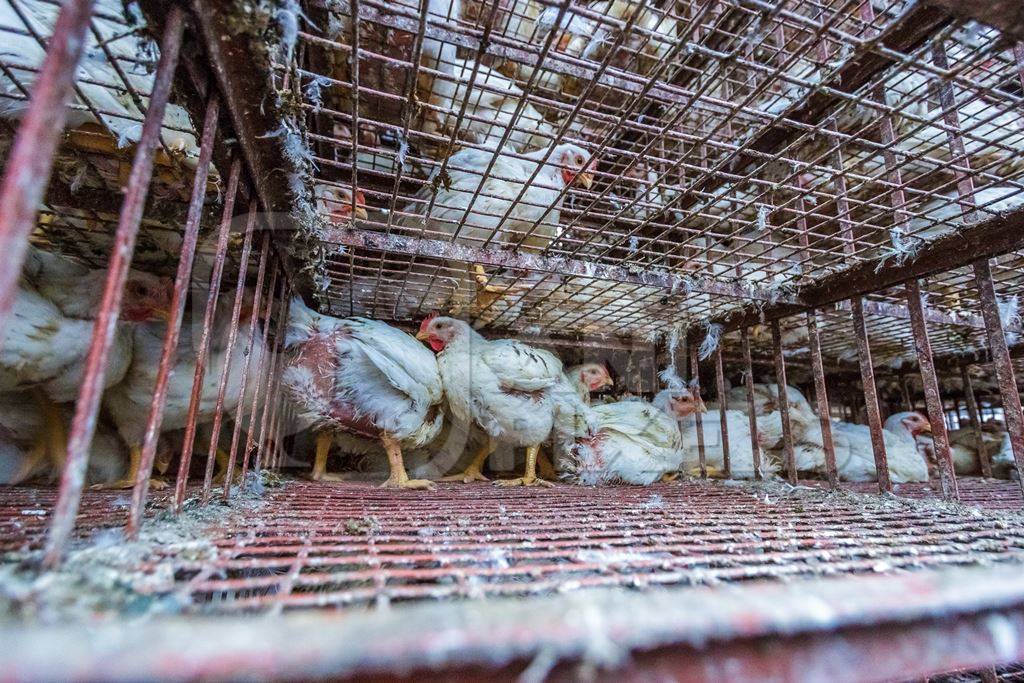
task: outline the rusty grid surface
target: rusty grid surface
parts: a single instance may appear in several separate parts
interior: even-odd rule
[[[393,492],[362,484],[329,484],[294,481],[267,492],[263,506],[241,524],[210,527],[209,537],[218,549],[214,560],[163,557],[173,568],[177,592],[191,597],[191,609],[202,613],[336,607],[396,601],[528,595],[605,586],[647,587],[866,573],[885,573],[936,567],[1024,560],[1024,525],[1020,524],[1021,495],[1014,483],[962,479],[964,503],[992,509],[950,508],[936,502],[937,492],[920,485],[899,487],[898,498],[830,496],[807,487],[794,494],[777,485],[767,489],[691,482],[644,487],[578,488],[509,491],[490,486],[442,486],[432,492]],[[52,490],[19,487],[0,489],[0,547],[4,552],[32,550],[42,544]],[[118,495],[89,492],[80,512],[79,534],[86,539],[99,528],[120,526],[127,500]],[[166,500],[156,495],[152,506],[160,507]]]

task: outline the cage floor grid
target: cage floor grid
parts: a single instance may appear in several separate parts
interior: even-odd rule
[[[444,485],[431,492],[393,491],[370,485],[291,481],[223,517],[215,510],[199,520],[200,536],[186,539],[156,535],[157,544],[136,569],[165,578],[150,589],[180,600],[184,610],[207,613],[371,605],[400,601],[534,595],[593,587],[646,587],[889,572],[1024,560],[1024,514],[945,504],[928,496],[926,486],[901,486],[900,496],[865,495],[847,491],[829,493],[814,487],[684,482],[645,487],[504,489],[488,485]],[[32,488],[0,488],[0,549],[30,553],[42,544],[51,491]],[[122,524],[124,496],[90,492],[82,507],[80,547],[88,547],[93,530]],[[964,479],[962,486],[965,502],[1008,508],[1014,494],[1020,511],[1020,492],[1016,483]],[[165,505],[166,499],[158,496],[153,506]]]

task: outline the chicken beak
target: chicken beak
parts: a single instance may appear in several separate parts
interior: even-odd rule
[[[701,398],[698,398],[698,404],[699,410],[702,414],[706,414],[708,412],[707,408],[705,404]]]
[[[165,322],[169,320],[169,311],[164,309],[155,309],[153,312],[153,317],[157,320]]]
[[[930,422],[924,422],[919,430],[922,433],[930,433],[933,431]]]
[[[361,206],[356,206],[353,214],[356,219],[365,220],[368,218],[368,213],[365,207]]]
[[[592,188],[594,177],[593,172],[589,171],[584,171],[579,173],[576,177],[579,183],[583,187],[588,190]]]
[[[426,341],[429,339],[429,335],[425,330],[420,330],[416,333],[415,338],[420,341]]]
[[[601,387],[614,387],[614,381],[611,377],[606,377],[602,382]]]

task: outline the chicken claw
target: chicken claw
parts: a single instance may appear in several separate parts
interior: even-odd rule
[[[487,443],[478,451],[470,465],[467,466],[464,471],[458,474],[440,478],[438,481],[443,482],[453,482],[470,483],[474,481],[482,481],[486,482],[491,481],[481,473],[484,464],[497,446],[490,438]]]
[[[135,480],[126,478],[115,481],[100,483],[90,486],[90,489],[95,490],[118,489],[132,489],[135,485]],[[168,483],[160,479],[149,478],[149,489],[154,490],[163,490],[168,488]]]
[[[715,467],[707,466],[705,467],[707,478],[725,478],[724,472]],[[701,478],[701,472],[699,467],[693,467],[688,470],[688,476],[695,478]]]
[[[668,483],[676,480],[680,474],[677,470],[673,472],[668,472],[662,475],[660,482],[664,483]]]
[[[520,478],[508,480],[496,480],[494,483],[499,486],[508,487],[522,486],[527,487],[531,486],[552,487],[556,487],[555,483],[534,476],[530,477],[525,476]]]
[[[427,490],[432,490],[436,487],[433,482],[429,480],[419,479],[410,479],[406,476],[404,478],[392,476],[380,485],[380,488],[397,488]]]

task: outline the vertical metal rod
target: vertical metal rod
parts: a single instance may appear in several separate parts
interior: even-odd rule
[[[276,408],[277,388],[280,372],[279,361],[283,361],[283,333],[290,309],[289,285],[282,276],[281,285],[281,296],[279,304],[279,314],[275,326],[274,343],[276,348],[272,357],[270,368],[267,374],[269,379],[265,395],[256,457],[253,468],[255,473],[259,475],[262,465],[262,455],[267,442],[271,437],[272,431],[268,433],[268,420],[272,407]]]
[[[790,418],[785,363],[782,351],[781,332],[778,320],[771,320],[771,331],[773,343],[774,361],[777,385],[777,400],[782,424],[784,453],[787,478],[794,485],[797,481],[797,475],[791,422]]]
[[[701,411],[699,409],[694,413],[696,430],[700,476],[703,480],[707,478],[707,473],[706,456],[703,429],[703,420]],[[699,349],[696,344],[689,344],[689,350],[690,368],[692,372],[692,377],[690,383],[690,389],[694,394],[695,398],[700,399],[701,391],[699,374],[698,353]]]
[[[211,442],[217,445],[223,416],[223,408],[227,371],[230,365],[238,328],[238,323],[245,294],[245,278],[248,270],[253,232],[257,217],[257,203],[254,198],[249,204],[242,248],[224,359],[219,384],[211,430]],[[194,443],[190,443],[189,447],[183,447],[175,489],[174,512],[180,512],[184,499],[186,486],[194,450]]]
[[[219,295],[231,224],[234,216],[234,208],[241,171],[241,159],[237,154],[232,162],[221,218],[213,267],[210,274],[208,291],[199,346],[196,350],[195,365],[181,453],[181,466],[186,467],[191,461],[197,427],[197,422],[209,353],[210,343]]]
[[[270,233],[266,232],[262,238],[256,285],[253,292],[252,310],[249,320],[249,328],[241,375],[235,400],[235,415],[233,420],[232,437],[228,452],[228,460],[226,476],[230,486],[238,443],[243,403],[248,379],[248,374],[262,299],[264,280],[269,253]],[[212,494],[213,469],[216,457],[217,442],[211,442],[205,470],[202,497],[202,504],[208,503]],[[222,371],[222,380],[226,385],[229,370],[226,364]]]
[[[748,328],[744,327],[741,330],[741,342],[744,365],[744,379],[746,394],[754,469],[755,480],[762,480],[761,467],[761,453],[754,401],[754,380],[749,340]]]
[[[959,494],[945,422],[941,395],[937,379],[924,312],[921,288],[916,278],[906,282],[906,294],[912,330],[919,363],[927,412],[931,424],[935,459],[939,470],[940,484],[944,498],[959,501]]]
[[[63,549],[73,529],[84,484],[89,449],[94,435],[109,353],[116,329],[129,267],[151,180],[155,148],[158,143],[165,109],[169,97],[184,27],[184,15],[180,7],[174,6],[169,10],[160,45],[160,55],[148,109],[133,161],[115,235],[102,298],[95,322],[79,395],[69,435],[67,456],[44,554],[44,565],[52,568],[60,563]]]
[[[727,395],[725,389],[725,384],[721,343],[715,351],[716,385],[716,390],[719,407],[721,442],[723,457],[723,476],[727,479],[731,478],[731,470],[729,440],[727,421]]]
[[[837,466],[831,424],[829,403],[820,345],[816,311],[812,310],[807,312],[808,343],[811,351],[811,363],[815,389],[815,395],[826,465],[826,473],[830,488],[834,489],[838,487],[838,479]]]
[[[204,119],[199,153],[181,247],[166,330],[142,444],[142,456],[133,489],[127,529],[128,536],[132,537],[137,532],[147,493],[165,407],[170,375],[175,362],[188,287],[191,277],[201,218],[205,199],[220,106],[218,96],[212,95],[207,103]]]
[[[73,88],[76,73],[85,45],[85,38],[93,8],[93,0],[68,0],[62,7],[54,25],[53,34],[47,45],[46,56],[33,86],[30,100],[17,131],[7,161],[0,192],[0,299],[0,341],[4,338],[6,317],[17,293],[29,237],[36,225],[38,212],[49,180],[56,148],[65,127],[68,100]]]
[[[274,294],[280,269],[279,267],[272,272],[269,286],[267,290],[267,296],[262,335],[262,347],[264,351],[261,355],[257,369],[256,384],[253,390],[249,414],[249,422],[241,469],[243,476],[249,466],[250,456],[255,442],[256,420],[257,408],[264,377],[266,376],[264,371],[269,354],[267,350],[272,308],[276,302]],[[230,494],[230,488],[225,486],[224,497],[226,501]],[[280,298],[283,299],[283,292]]]
[[[973,388],[973,384],[968,365],[961,365],[960,369],[962,384],[965,396],[965,401],[971,426],[974,432],[974,442],[983,476],[990,478],[993,476],[992,472],[991,459],[984,442],[981,422],[979,418],[977,404]]]
[[[883,428],[878,401],[871,356],[861,297],[854,297],[851,301],[851,312],[857,344],[865,405],[880,492],[891,492],[892,487],[884,441]]]
[[[1018,482],[1024,491],[1024,420],[1016,380],[999,313],[997,300],[989,261],[985,259],[975,263],[974,269],[989,346],[1002,397],[1004,418],[1012,449],[1019,478]]]

